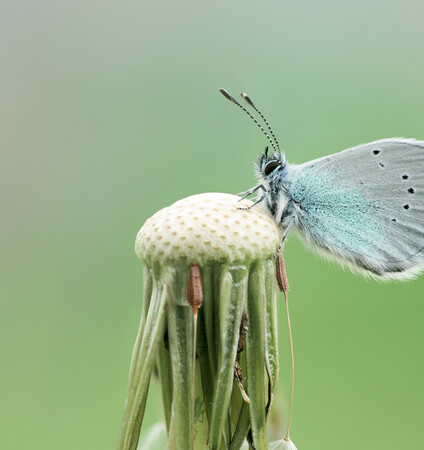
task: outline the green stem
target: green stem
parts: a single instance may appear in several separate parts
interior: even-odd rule
[[[135,450],[137,447],[141,425],[143,419],[152,369],[156,358],[158,344],[163,337],[165,318],[165,310],[167,295],[166,287],[158,283],[154,283],[154,288],[152,292],[152,297],[146,319],[135,368],[133,378],[130,385],[125,408],[124,418],[121,429],[117,447],[118,450]]]
[[[143,333],[145,323],[147,316],[150,303],[152,297],[153,285],[153,280],[152,275],[149,269],[143,266],[143,295],[142,310],[141,314],[139,327],[138,332],[134,346],[132,356],[130,368],[129,381],[129,386],[132,385],[134,376],[138,361],[139,354]]]
[[[265,406],[265,399],[268,395],[267,391],[268,385],[264,362],[265,356],[265,310],[266,306],[265,289],[265,276],[263,263],[258,262],[252,266],[249,279],[248,313],[249,317],[249,325],[247,338],[246,353],[248,372],[248,394],[251,401],[250,406],[251,426],[254,444],[257,449],[263,450],[267,449]]]
[[[217,364],[215,339],[215,335],[218,329],[218,323],[216,326],[216,317],[217,305],[219,297],[219,293],[218,289],[214,289],[215,284],[214,280],[216,276],[215,273],[220,271],[218,270],[214,270],[214,266],[211,263],[202,268],[202,276],[203,292],[204,296],[201,310],[202,310],[204,321],[204,326],[209,359],[210,359],[211,375],[213,378],[213,387],[215,384],[215,380],[217,373]]]
[[[223,266],[220,277],[219,314],[219,322],[220,326],[219,335],[219,345],[218,374],[214,397],[212,416],[210,425],[209,440],[210,449],[215,450],[220,448],[222,432],[226,433],[226,440],[229,444],[231,437],[231,431],[225,425],[228,420],[227,415],[230,402],[233,385],[234,371],[234,365],[237,352],[237,348],[241,318],[246,296],[248,273],[246,266],[233,267],[230,271],[227,267]]]
[[[187,450],[192,449],[193,442],[192,419],[192,354],[193,350],[192,329],[192,310],[187,306],[180,306],[170,303],[168,313],[168,330],[171,358],[173,382],[173,394],[172,413],[170,430],[168,442],[168,448],[179,450]]]
[[[210,363],[210,358],[207,343],[205,324],[205,312],[202,306],[199,311],[198,326],[198,339],[197,352],[200,369],[202,389],[207,418],[208,422],[211,422],[214,391],[214,378],[212,369]]]
[[[173,394],[172,373],[171,361],[169,348],[165,348],[164,342],[160,342],[158,348],[158,352],[157,361],[159,376],[161,386],[163,405],[164,407],[166,426],[168,434],[169,432],[171,418],[172,398]]]
[[[243,402],[240,413],[236,429],[230,444],[230,450],[239,450],[243,443],[250,428],[250,411],[249,404]]]
[[[269,260],[265,262],[265,281],[266,303],[266,345],[265,362],[270,380],[270,392],[271,394],[267,406],[267,414],[271,407],[273,398],[276,387],[279,372],[278,349],[278,333],[277,310],[277,290],[275,274],[275,264],[273,260]]]

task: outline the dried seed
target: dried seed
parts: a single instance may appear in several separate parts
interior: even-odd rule
[[[276,277],[279,289],[282,292],[286,295],[289,290],[289,286],[288,281],[284,260],[282,254],[280,253],[277,258],[276,261]]]
[[[203,289],[200,270],[199,266],[196,264],[192,264],[190,268],[188,283],[187,288],[187,299],[189,304],[193,310],[197,312],[197,309],[202,306],[203,298]]]

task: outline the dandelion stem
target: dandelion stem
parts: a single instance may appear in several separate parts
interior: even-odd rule
[[[290,430],[292,411],[293,400],[294,388],[294,356],[293,343],[291,325],[289,311],[287,291],[284,292],[286,311],[287,318],[289,337],[290,344],[291,364],[291,386],[290,403],[288,419],[287,431],[285,439],[288,440],[290,436]]]
[[[196,264],[192,264],[189,271],[189,276],[187,286],[187,300],[193,312],[193,348],[192,371],[192,444],[194,448],[194,426],[195,416],[194,412],[195,394],[195,368],[196,354],[197,334],[197,330],[198,308],[202,305],[203,299],[203,289],[201,275],[199,266]]]
[[[266,422],[266,408],[265,399],[267,395],[268,387],[266,370],[265,365],[265,326],[266,322],[265,281],[264,262],[259,262],[252,265],[250,271],[248,300],[247,304],[248,308],[249,324],[246,349],[247,381],[248,394],[251,401],[249,405],[251,422],[251,428],[254,446],[259,449],[267,449]]]
[[[195,365],[196,355],[197,333],[197,326],[198,310],[197,306],[193,311],[193,331],[194,335],[193,340],[193,350],[192,373],[192,444],[194,448],[194,423],[195,417],[194,413],[195,393]]]
[[[141,342],[137,339],[135,348],[139,350],[137,360],[133,360],[134,366],[132,371],[133,375],[129,389],[124,416],[117,447],[118,450],[135,450],[138,443],[140,429],[144,414],[148,390],[152,369],[155,361],[160,340],[163,336],[165,321],[165,308],[167,297],[166,287],[158,283],[157,289],[153,289],[152,297],[147,315],[142,337]]]
[[[230,402],[233,387],[234,371],[234,364],[236,357],[239,332],[243,308],[246,298],[248,272],[246,266],[234,266],[230,268],[226,267],[222,267],[219,285],[220,291],[220,301],[218,306],[220,327],[219,334],[219,350],[218,367],[219,375],[215,389],[212,414],[209,433],[209,443],[210,449],[216,450],[220,448],[221,442],[221,432],[226,440],[225,444],[227,447],[231,437],[231,433],[225,431],[225,423]]]
[[[186,306],[182,306],[169,304],[168,315],[168,324],[169,342],[172,366],[173,384],[173,397],[171,423],[168,443],[168,447],[177,450],[192,450],[192,443],[192,371],[192,325],[191,310]]]
[[[165,342],[161,342],[158,347],[157,365],[158,369],[159,377],[161,384],[162,397],[165,415],[166,429],[169,433],[171,419],[171,415],[173,392],[173,385],[171,363],[170,357],[169,346],[166,349]],[[165,322],[167,319],[165,317]]]

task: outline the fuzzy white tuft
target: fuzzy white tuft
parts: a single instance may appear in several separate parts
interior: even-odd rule
[[[296,446],[293,443],[290,439],[283,438],[283,439],[276,441],[272,442],[268,445],[269,450],[297,450]]]

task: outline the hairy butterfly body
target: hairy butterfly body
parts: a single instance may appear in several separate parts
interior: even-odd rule
[[[221,90],[223,94],[246,112],[265,133],[274,150],[273,155],[268,155],[268,148],[259,157],[256,167],[256,174],[259,184],[244,193],[244,197],[259,191],[258,203],[271,212],[284,231],[283,241],[292,228],[296,228],[308,243],[312,244],[328,257],[379,278],[409,278],[424,269],[424,141],[398,138],[380,140],[348,149],[341,152],[299,165],[292,165],[287,162],[267,121],[246,95],[241,95],[263,118],[272,136],[273,141],[250,113],[225,91]]]

